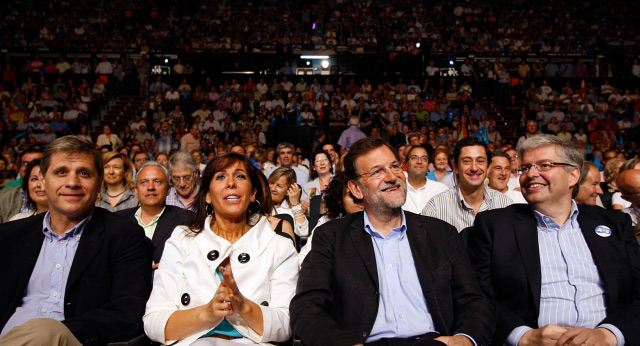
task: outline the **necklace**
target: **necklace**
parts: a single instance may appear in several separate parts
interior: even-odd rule
[[[121,191],[123,192],[118,193],[115,195],[111,195],[108,193],[108,189],[106,193],[108,197],[113,198],[115,198],[121,196],[126,190],[126,188]]]

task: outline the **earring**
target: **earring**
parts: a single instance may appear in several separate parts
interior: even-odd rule
[[[205,207],[206,214],[208,215],[212,215],[214,212],[213,205],[211,203],[207,203]]]
[[[261,210],[261,205],[259,201],[258,200],[254,201],[258,204],[258,207],[256,211],[251,211],[249,207],[248,210],[248,212],[251,214],[255,214],[260,212]]]

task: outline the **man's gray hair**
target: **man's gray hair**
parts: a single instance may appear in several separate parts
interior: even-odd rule
[[[169,172],[171,176],[173,174],[174,170],[188,168],[194,173],[198,171],[198,168],[195,160],[190,153],[184,150],[180,150],[175,153],[170,157],[169,162]]]
[[[290,148],[292,152],[295,152],[295,147],[293,144],[286,142],[282,142],[277,145],[276,152],[278,152],[279,153],[281,149],[286,148]]]
[[[156,161],[146,161],[139,168],[137,176],[139,177],[139,173],[146,167],[157,167],[161,168],[165,175],[168,183],[170,182],[170,177],[168,169],[163,165]]]
[[[576,167],[581,171],[583,166],[584,160],[583,154],[577,146],[571,141],[555,135],[543,134],[539,134],[531,137],[524,141],[519,151],[520,159],[524,158],[524,153],[529,150],[533,150],[545,146],[555,146],[562,162],[570,164]],[[568,172],[571,171],[572,167],[564,167]]]

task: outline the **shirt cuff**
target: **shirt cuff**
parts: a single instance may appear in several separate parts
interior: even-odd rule
[[[516,328],[515,328],[508,336],[505,342],[505,346],[517,346],[519,341],[525,333],[533,329],[527,326],[520,326]]]
[[[615,326],[611,324],[606,323],[598,326],[597,328],[603,328],[607,329],[613,333],[617,339],[617,346],[624,346],[625,344],[625,340],[624,336],[620,330]]]
[[[474,339],[474,337],[473,339],[470,335],[463,333],[457,333],[459,334],[454,334],[454,336],[464,336],[471,340],[473,342],[474,346],[478,346],[478,345]]]

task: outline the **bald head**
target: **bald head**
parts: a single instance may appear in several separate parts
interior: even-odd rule
[[[640,169],[632,169],[630,170],[626,170],[620,173],[616,181],[618,187],[624,199],[632,203],[633,207],[640,207]]]

